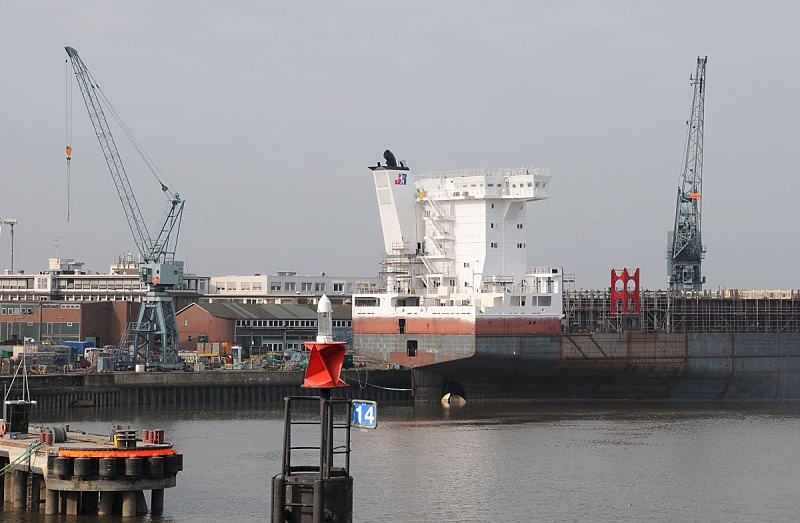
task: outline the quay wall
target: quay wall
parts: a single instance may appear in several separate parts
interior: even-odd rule
[[[183,407],[224,405],[233,406],[262,403],[282,403],[285,396],[298,395],[314,395],[316,390],[301,388],[304,371],[283,371],[242,370],[228,371],[145,373],[120,372],[116,373],[29,375],[29,386],[32,399],[37,400],[39,410],[53,410],[80,407],[96,407],[101,408],[179,406]],[[411,401],[411,390],[390,390],[395,389],[411,389],[411,376],[408,370],[364,370],[345,370],[341,376],[351,386],[334,390],[334,397],[357,397],[363,399],[389,401]],[[19,376],[10,397],[15,398],[19,396],[21,378]],[[12,376],[0,376],[0,384],[10,385]]]

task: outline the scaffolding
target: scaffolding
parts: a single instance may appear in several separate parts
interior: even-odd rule
[[[415,249],[407,244],[395,243],[392,247],[392,254],[386,256],[381,264],[379,276],[381,282],[379,291],[394,292],[404,294],[412,294],[417,291],[416,287],[421,275],[425,272],[421,256],[421,249]]]
[[[646,332],[691,333],[761,333],[800,332],[800,291],[791,290],[771,291],[742,291],[738,290],[712,291],[643,291],[641,295],[641,311],[637,313],[612,313],[610,290],[566,290],[564,294],[564,330],[570,333],[621,332],[627,330]]]

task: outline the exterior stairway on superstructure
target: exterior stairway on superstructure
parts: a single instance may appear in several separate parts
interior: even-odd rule
[[[454,274],[451,266],[453,260],[449,245],[454,240],[448,229],[455,220],[448,214],[444,213],[438,203],[434,200],[428,198],[423,201],[428,205],[423,217],[426,223],[430,225],[434,232],[433,236],[427,239],[426,246],[432,247],[435,252],[422,254],[421,259],[427,272],[424,278],[427,289],[433,289],[432,279],[445,277]],[[440,263],[440,267],[437,271],[436,262]]]

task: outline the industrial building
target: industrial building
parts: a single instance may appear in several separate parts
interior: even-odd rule
[[[378,278],[332,276],[322,273],[318,276],[300,275],[292,271],[281,271],[273,275],[237,275],[211,277],[209,294],[204,297],[204,301],[233,301],[246,304],[314,303],[325,293],[334,304],[348,303],[352,294],[374,292],[380,283]]]
[[[57,345],[67,341],[91,340],[99,347],[108,344],[116,345],[125,331],[127,325],[135,317],[137,305],[128,301],[60,302],[38,301],[0,301],[0,341],[22,342],[26,338],[32,338],[43,344]]]
[[[314,340],[317,333],[317,311],[313,305],[297,304],[244,304],[228,302],[194,303],[177,312],[178,327],[181,333],[180,350],[195,350],[197,343],[232,342],[243,347],[246,353],[261,354],[266,352],[299,349],[305,341]],[[350,305],[333,305],[334,338],[350,343],[352,339],[352,318]]]
[[[37,274],[14,273],[0,275],[0,301],[68,301],[72,302],[103,301],[141,301],[147,291],[146,285],[140,281],[137,262],[122,259],[110,267],[108,273],[96,273],[85,270],[83,262],[62,258],[50,258],[47,269]],[[200,295],[207,293],[210,287],[210,277],[183,273],[183,282],[170,292],[179,308],[199,299]]]

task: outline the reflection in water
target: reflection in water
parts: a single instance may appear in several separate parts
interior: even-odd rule
[[[422,407],[382,405],[377,431],[354,431],[352,469],[355,480],[355,514],[357,521],[376,521],[675,520],[794,520],[800,506],[795,497],[800,481],[800,405],[793,403],[712,404],[652,404],[630,403],[564,404],[539,403],[469,404],[460,408],[445,408],[437,404]],[[41,421],[65,422],[87,431],[104,433],[116,422],[139,428],[162,428],[185,456],[185,469],[178,477],[178,487],[166,491],[165,516],[156,520],[168,522],[265,521],[269,510],[269,479],[281,468],[282,408],[274,407],[248,410],[107,412],[77,409],[68,421],[40,411],[37,415]],[[65,517],[46,517],[4,512],[2,521],[71,521]],[[310,430],[297,436],[313,442],[317,432]]]

